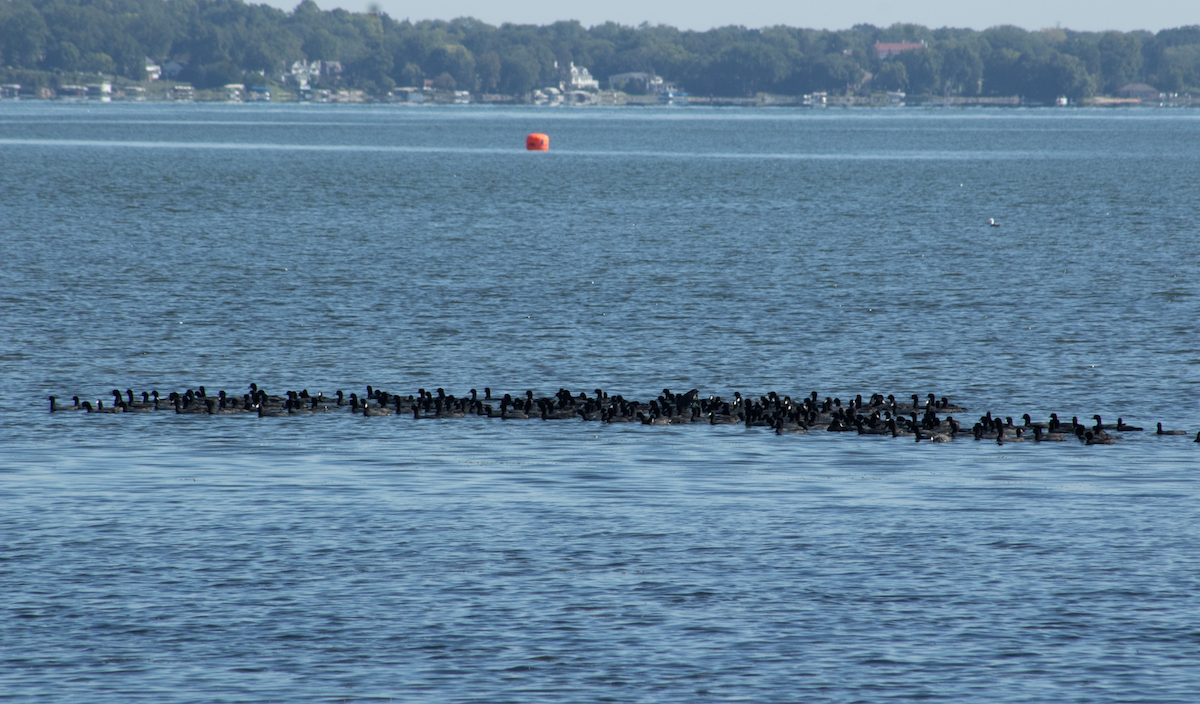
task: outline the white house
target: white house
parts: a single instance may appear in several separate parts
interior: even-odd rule
[[[585,67],[576,67],[572,61],[569,66],[567,81],[565,81],[564,90],[599,90],[599,82],[591,76],[590,72]]]
[[[307,62],[302,59],[292,62],[289,77],[302,90],[309,88],[309,82],[318,79],[321,75],[321,61],[315,60],[311,62]]]

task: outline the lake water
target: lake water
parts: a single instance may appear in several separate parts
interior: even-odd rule
[[[979,414],[1077,417],[1199,431],[1200,113],[1186,111],[555,109],[244,105],[78,105],[2,102],[0,118],[0,699],[15,701],[884,701],[1194,701],[1200,681],[1200,447],[1189,437],[1126,432],[1115,446],[958,441],[938,445],[836,433],[778,436],[766,428],[407,418],[49,414],[46,396],[110,399],[109,390],[268,389],[467,393],[605,389],[648,402],[664,388],[705,394],[943,395]],[[549,133],[551,152],[524,152],[526,133]]]

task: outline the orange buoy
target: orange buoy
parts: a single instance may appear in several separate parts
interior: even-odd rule
[[[549,138],[546,134],[540,133],[534,133],[527,136],[526,143],[527,150],[536,151],[548,151],[549,147]]]

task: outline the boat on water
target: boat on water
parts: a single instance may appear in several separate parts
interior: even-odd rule
[[[685,91],[673,90],[667,90],[659,93],[658,97],[660,105],[688,105],[688,95]]]

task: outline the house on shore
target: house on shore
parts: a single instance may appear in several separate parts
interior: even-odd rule
[[[164,76],[168,79],[173,80],[177,79],[186,67],[186,63],[173,60],[162,66],[160,77]]]
[[[612,75],[607,78],[609,90],[622,90],[628,92],[639,92],[645,94],[656,94],[668,89],[661,77],[649,72],[629,72]]]
[[[885,59],[899,54],[905,51],[920,49],[927,47],[925,40],[917,43],[908,42],[890,43],[876,42],[874,46],[878,58]]]
[[[1136,83],[1131,83],[1120,88],[1117,92],[1118,97],[1142,100],[1152,100],[1157,101],[1160,97],[1160,92],[1156,89],[1146,84]]]
[[[593,78],[587,68],[575,66],[574,62],[570,62],[569,67],[563,73],[565,79],[560,86],[561,91],[599,91],[599,81]],[[557,61],[555,65],[557,69]]]

